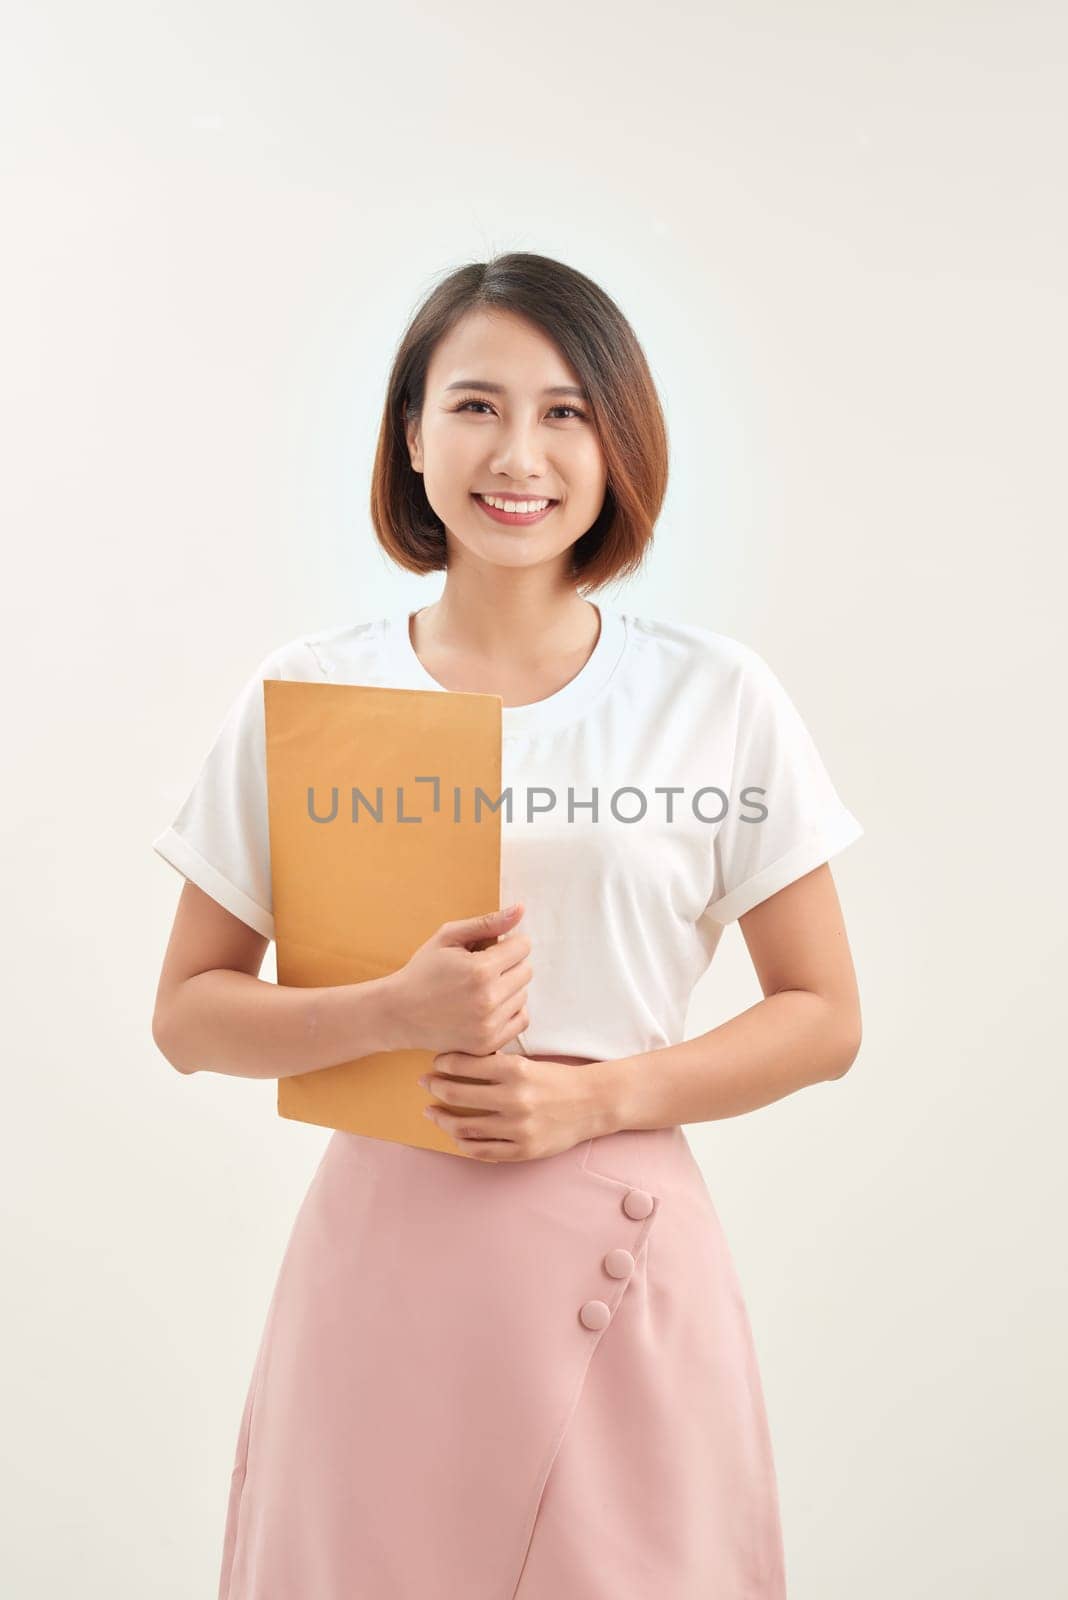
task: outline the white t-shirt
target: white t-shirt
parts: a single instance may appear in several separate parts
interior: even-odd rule
[[[602,624],[597,644],[583,669],[557,693],[528,705],[502,708],[502,792],[513,797],[501,810],[501,906],[522,900],[526,909],[517,929],[530,937],[529,1025],[518,1044],[529,1053],[615,1058],[682,1042],[691,992],[712,959],[723,928],[860,837],[864,830],[840,800],[804,722],[771,668],[751,647],[700,626],[639,618],[597,602]],[[413,651],[406,612],[292,640],[267,655],[234,701],[189,796],[153,848],[187,878],[260,933],[273,938],[262,681],[267,678],[442,690]]]

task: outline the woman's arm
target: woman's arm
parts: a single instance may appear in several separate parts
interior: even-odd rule
[[[181,894],[159,982],[152,1025],[153,1039],[164,1056],[179,1071],[186,1074],[203,1070],[250,1078],[281,1078],[341,1063],[380,1051],[402,1048],[393,975],[354,984],[319,987],[280,986],[257,977],[269,941],[187,880]]]
[[[588,1069],[599,1081],[605,1133],[627,1128],[650,1129],[734,1116],[766,1105],[810,1084],[843,1076],[854,1060],[861,1044],[861,1017],[857,983],[831,867],[826,862],[750,910],[738,920],[765,998],[739,1015],[694,1039],[634,1056],[599,1063]]]

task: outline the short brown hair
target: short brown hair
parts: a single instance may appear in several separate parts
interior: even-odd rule
[[[406,441],[405,422],[418,418],[424,405],[426,376],[435,346],[468,311],[497,308],[519,314],[543,329],[578,374],[588,394],[607,468],[606,498],[596,521],[572,546],[572,576],[583,589],[594,589],[639,571],[667,490],[668,436],[661,404],[643,352],[628,321],[608,294],[583,273],[541,254],[515,252],[459,267],[434,288],[411,318],[392,363],[372,474],[370,517],[380,544],[398,564],[421,575],[447,568],[444,526],[429,504],[421,475],[412,468]]]

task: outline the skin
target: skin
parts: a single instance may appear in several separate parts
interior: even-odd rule
[[[541,330],[506,312],[469,314],[436,348],[429,368],[423,415],[405,432],[412,466],[423,475],[428,499],[445,526],[448,561],[442,598],[413,617],[411,641],[426,670],[447,690],[499,693],[505,705],[524,705],[550,696],[572,679],[588,660],[600,632],[597,610],[578,594],[567,572],[569,547],[597,520],[608,479],[591,409],[578,397],[545,393],[555,385],[579,385],[579,377]],[[831,869],[826,862],[738,919],[764,998],[737,1017],[679,1045],[616,1059],[440,1051],[422,1083],[435,1102],[427,1111],[470,1158],[493,1161],[540,1159],[623,1128],[660,1128],[742,1114],[847,1071],[861,1044],[860,1004],[853,962]],[[405,1017],[413,1003],[410,976],[404,969],[378,981],[318,990],[284,989],[258,979],[267,941],[189,882],[183,888],[158,990],[153,1032],[160,1049],[181,1071],[209,1070],[275,1078],[386,1049],[405,1049]],[[530,527],[497,525],[470,498],[474,490],[559,500],[551,515]],[[495,994],[515,989],[507,968],[538,953],[522,935],[521,914],[493,947],[471,957],[494,962]],[[500,392],[448,386],[472,378],[501,385]]]

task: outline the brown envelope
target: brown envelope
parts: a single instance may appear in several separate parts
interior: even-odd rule
[[[395,972],[443,922],[500,909],[500,811],[492,809],[501,792],[501,696],[266,679],[264,689],[270,854],[278,983],[297,987],[356,983]],[[421,1114],[432,1098],[416,1081],[433,1068],[433,1051],[414,1049],[382,1052],[278,1080],[279,1116],[463,1156],[454,1140]]]

